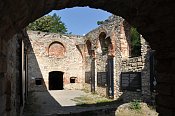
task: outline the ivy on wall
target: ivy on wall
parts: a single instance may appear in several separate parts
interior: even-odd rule
[[[141,48],[140,35],[137,30],[136,28],[132,27],[131,28],[131,32],[130,30],[131,36],[131,57],[136,57],[141,55]]]

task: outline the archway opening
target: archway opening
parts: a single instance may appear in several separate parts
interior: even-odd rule
[[[108,46],[107,46],[105,41],[106,35],[106,33],[105,32],[101,32],[99,36],[99,40],[102,53],[102,55],[103,55],[107,54],[108,50]]]
[[[92,51],[90,50],[92,50],[91,45],[91,43],[88,39],[86,42],[86,47],[85,52],[88,53],[89,57],[90,56],[92,55]]]
[[[58,71],[53,71],[49,73],[49,90],[63,90],[63,74],[65,73]]]

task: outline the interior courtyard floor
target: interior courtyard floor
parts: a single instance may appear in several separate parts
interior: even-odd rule
[[[107,116],[103,112],[107,112],[111,111],[111,115],[109,114],[108,116],[114,116],[116,108],[120,105],[119,104],[109,105],[102,105],[98,106],[91,104],[93,105],[83,106],[77,105],[77,101],[76,103],[73,99],[77,97],[90,95],[96,97],[94,96],[98,96],[95,94],[87,93],[83,91],[79,90],[54,90],[50,91],[32,92],[30,92],[25,105],[24,109],[23,116],[58,116],[67,115],[76,116],[87,115],[87,116],[89,115],[87,114],[92,115],[86,112],[96,111],[102,112],[97,115],[103,116],[100,114],[104,114],[104,116]],[[86,114],[81,114],[84,112]]]

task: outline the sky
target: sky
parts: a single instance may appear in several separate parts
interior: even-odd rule
[[[109,16],[113,15],[111,13],[98,9],[94,9],[87,7],[76,7],[72,8],[69,8],[61,10],[54,10],[48,14],[53,15],[55,13],[59,15],[61,17],[61,21],[64,22],[68,30],[68,32],[72,32],[70,33],[77,35],[82,35],[86,34],[97,27],[98,27],[97,22],[97,21],[101,21],[106,20]]]

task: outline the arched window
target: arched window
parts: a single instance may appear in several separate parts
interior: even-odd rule
[[[49,55],[50,57],[63,58],[65,54],[65,48],[63,44],[59,42],[54,42],[50,44],[49,49]]]
[[[131,36],[131,57],[136,57],[141,56],[141,44],[140,35],[137,30],[136,28],[132,27],[131,28],[130,32]]]
[[[87,53],[89,54],[87,55],[92,55],[91,48],[91,43],[88,39],[86,42],[86,48],[85,48]]]
[[[111,39],[112,38],[108,37],[105,39],[105,43],[107,48],[106,49],[108,50],[106,50],[108,54],[109,55],[113,55],[113,45],[112,44]]]
[[[99,36],[99,40],[102,53],[102,55],[103,55],[107,54],[108,50],[108,47],[105,41],[107,40],[105,40],[106,36],[106,33],[105,32],[101,32]]]

